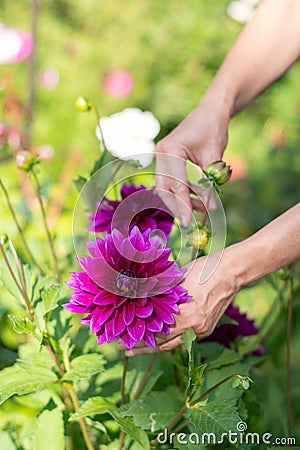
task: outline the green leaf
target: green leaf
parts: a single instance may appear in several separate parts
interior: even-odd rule
[[[74,179],[74,183],[78,191],[80,192],[84,185],[86,184],[87,180],[85,177],[79,176],[78,177],[75,181]]]
[[[150,450],[150,443],[147,434],[143,429],[137,428],[132,418],[130,417],[123,417],[120,412],[117,408],[109,409],[110,414],[119,425],[122,430],[134,441],[139,443],[145,450]]]
[[[135,425],[153,432],[157,431],[169,425],[183,405],[183,399],[180,393],[173,386],[169,386],[165,391],[156,392],[152,392],[142,399],[133,401],[126,410],[121,414],[124,416],[133,416]]]
[[[105,360],[103,356],[97,353],[94,353],[86,355],[82,355],[72,360],[70,365],[71,367],[69,371],[64,375],[63,380],[70,380],[74,381],[85,378],[90,378],[90,377],[103,371],[104,370]]]
[[[60,299],[61,285],[54,284],[50,286],[45,288],[42,293],[42,298],[44,309],[44,315],[53,310],[58,306],[58,300]]]
[[[186,390],[186,396],[188,397],[191,395],[194,388],[194,349],[196,339],[196,335],[192,328],[190,328],[184,332],[182,336],[182,345],[184,346],[188,353],[188,382]]]
[[[46,387],[51,383],[56,381],[57,379],[56,375],[48,368],[41,368],[33,366],[29,367],[25,370],[21,363],[17,363],[11,367],[3,369],[0,373],[0,404],[4,403],[9,398],[14,395],[22,395],[37,391]]]
[[[153,355],[139,355],[129,359],[129,364],[126,379],[126,391],[128,391],[132,399],[138,388],[153,357]],[[160,369],[159,358],[157,354],[151,370],[148,374],[147,379],[139,396],[141,398],[151,391],[162,374],[164,372]]]
[[[219,402],[212,402],[188,409],[184,416],[192,423],[194,433],[199,433],[200,437],[204,433],[215,433],[216,438],[221,436],[223,432],[228,432],[229,430],[236,431],[237,429],[237,425],[241,420],[237,412],[237,408],[233,401],[224,400]]]
[[[0,448],[4,450],[16,450],[16,448],[9,435],[7,432],[4,432],[0,430]]]
[[[102,414],[106,413],[112,408],[116,408],[115,404],[103,397],[97,396],[99,397],[92,397],[82,404],[78,410],[70,417],[70,420],[76,420],[81,417],[89,416],[98,414]]]
[[[64,428],[63,417],[62,411],[58,408],[43,411],[36,420],[36,429],[34,434],[35,446],[35,450],[65,450]]]
[[[25,318],[23,317],[10,315],[8,316],[12,323],[15,331],[20,334],[25,333],[25,334],[34,336],[39,342],[42,340],[42,334],[40,330],[34,325],[30,319],[26,317]]]
[[[241,360],[241,356],[236,352],[230,349],[226,348],[224,348],[224,349],[220,355],[214,360],[208,363],[208,366],[210,370],[220,368],[220,367],[233,364]]]

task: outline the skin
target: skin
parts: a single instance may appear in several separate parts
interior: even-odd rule
[[[189,160],[205,169],[209,163],[221,159],[228,140],[228,127],[230,118],[243,109],[256,97],[285,73],[288,69],[300,56],[300,0],[265,0],[258,7],[254,16],[244,29],[223,63],[212,84],[195,109],[167,136],[157,144],[157,187],[163,200],[173,213],[187,226],[192,217],[192,204],[187,186],[187,177],[184,160]],[[282,267],[300,259],[300,203],[247,239],[228,247],[224,251],[217,269],[207,281],[199,286],[199,275],[205,262],[205,257],[198,259],[182,284],[194,298],[190,301],[180,306],[180,315],[175,315],[175,323],[168,336],[156,335],[157,348],[153,349],[142,345],[126,352],[126,356],[169,350],[180,344],[182,333],[191,326],[199,338],[207,336],[212,332],[225,310],[240,290]],[[171,165],[168,159],[169,154],[184,158]],[[182,209],[182,203],[177,203],[174,193],[182,199],[187,208]]]

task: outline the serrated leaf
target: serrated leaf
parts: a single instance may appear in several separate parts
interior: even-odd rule
[[[86,355],[82,355],[72,360],[70,366],[70,371],[66,372],[63,378],[65,380],[70,380],[74,381],[85,378],[90,378],[90,377],[103,371],[104,370],[105,360],[102,354],[95,353]]]
[[[85,177],[80,176],[79,175],[75,181],[74,179],[74,183],[78,191],[80,192],[84,185],[86,184],[87,180]]]
[[[210,370],[220,368],[220,367],[233,364],[241,360],[241,355],[240,355],[236,352],[230,349],[226,348],[224,348],[224,349],[220,355],[214,360],[210,362],[209,363],[208,365]]]
[[[30,319],[26,317],[25,318],[23,317],[10,315],[8,316],[12,323],[15,331],[20,334],[25,333],[25,334],[34,336],[40,342],[42,338],[42,334],[38,328],[34,325]]]
[[[55,373],[50,370],[39,370],[35,367],[32,367],[32,370],[24,370],[20,364],[16,363],[14,366],[3,369],[0,373],[0,404],[4,403],[9,398],[14,395],[22,395],[37,391],[44,388],[57,380]]]
[[[36,430],[34,434],[35,446],[35,450],[65,450],[64,428],[63,417],[62,411],[58,408],[43,411],[36,420]]]
[[[186,396],[189,397],[192,393],[194,386],[193,379],[194,381],[194,348],[196,339],[196,335],[192,328],[187,329],[182,335],[182,345],[184,346],[188,353],[188,382],[186,390]]]
[[[157,431],[169,425],[183,405],[183,399],[180,393],[172,385],[164,391],[160,392],[152,392],[142,399],[134,401],[128,407],[122,414],[124,416],[133,416],[133,418],[135,425],[153,432]]]
[[[78,410],[70,417],[70,420],[76,420],[81,417],[90,416],[98,414],[103,414],[107,412],[112,408],[116,408],[115,404],[103,397],[97,396],[99,397],[92,397],[82,404]]]
[[[219,402],[210,402],[206,404],[191,408],[185,413],[185,417],[189,420],[192,425],[192,431],[193,431],[201,436],[204,433],[214,433],[217,439],[225,432],[237,430],[237,425],[241,420],[238,414],[237,409],[233,401],[224,400]]]
[[[122,430],[134,441],[139,443],[145,450],[150,450],[150,443],[146,432],[142,428],[137,428],[132,418],[130,417],[123,417],[120,412],[117,408],[113,408],[108,411],[110,414],[119,425]]]
[[[41,294],[44,310],[44,315],[53,310],[58,306],[58,301],[60,297],[61,287],[60,285],[54,284],[48,287],[47,287],[43,290],[42,295]]]

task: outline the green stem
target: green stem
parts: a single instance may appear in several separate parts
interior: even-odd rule
[[[4,249],[1,243],[0,244],[0,250],[3,256],[4,260],[16,286],[21,294],[22,298],[24,299],[26,307],[30,316],[31,320],[34,320],[33,310],[32,309],[27,295],[26,290],[24,291],[22,286],[17,279],[7,257]]]
[[[124,360],[123,373],[121,383],[121,403],[122,405],[126,403],[125,392],[125,388],[126,376],[128,365],[128,359],[130,359],[126,356],[125,355]]]
[[[287,436],[291,436],[291,413],[292,411],[291,392],[291,345],[292,323],[293,307],[294,290],[293,277],[291,277],[290,282],[290,296],[288,308],[287,336],[286,353],[287,366],[286,367],[287,372],[286,375],[286,399],[287,421]]]
[[[136,400],[139,396],[147,380],[149,374],[152,368],[157,356],[157,354],[154,354],[151,359],[146,371],[145,372],[143,377],[133,397],[133,400]]]
[[[2,180],[0,178],[0,186],[5,196],[7,204],[14,221],[20,236],[22,242],[29,256],[33,263],[38,269],[41,273],[43,276],[44,272],[44,271],[36,260],[28,245],[26,240],[21,226],[18,220],[10,200],[9,195],[5,186]]]
[[[31,173],[32,173],[36,186],[36,192],[41,211],[45,230],[46,232],[49,245],[53,260],[58,281],[61,282],[61,276],[58,264],[58,260],[55,252],[53,239],[50,232],[47,222],[46,218],[46,214],[42,199],[41,193],[41,189],[38,177],[34,169],[33,169]]]
[[[129,359],[126,355],[124,358],[123,373],[121,383],[121,405],[125,404],[126,403],[125,392],[125,388],[126,376],[128,365],[128,359]],[[125,433],[122,429],[121,431],[120,429],[118,450],[122,450],[125,437]]]
[[[89,102],[96,116],[97,123],[97,127],[98,127],[100,132],[102,145],[103,147],[102,151],[107,151],[107,149],[105,143],[103,132],[100,123],[101,115],[98,108],[95,103],[90,101],[91,102]]]

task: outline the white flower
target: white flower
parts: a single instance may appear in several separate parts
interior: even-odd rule
[[[155,146],[153,140],[160,131],[160,125],[158,121],[151,112],[146,111],[144,112],[137,108],[127,108],[120,112],[114,114],[108,117],[104,117],[100,119],[100,123],[106,147],[114,156],[126,160],[133,159],[139,161],[142,167],[148,166],[152,161],[154,156]],[[96,129],[96,136],[101,141],[101,134],[98,126]]]
[[[255,6],[259,3],[259,0],[240,0],[238,1],[234,1],[229,4],[227,8],[227,13],[229,17],[238,22],[242,24],[246,23],[251,19],[253,15],[255,10]]]

